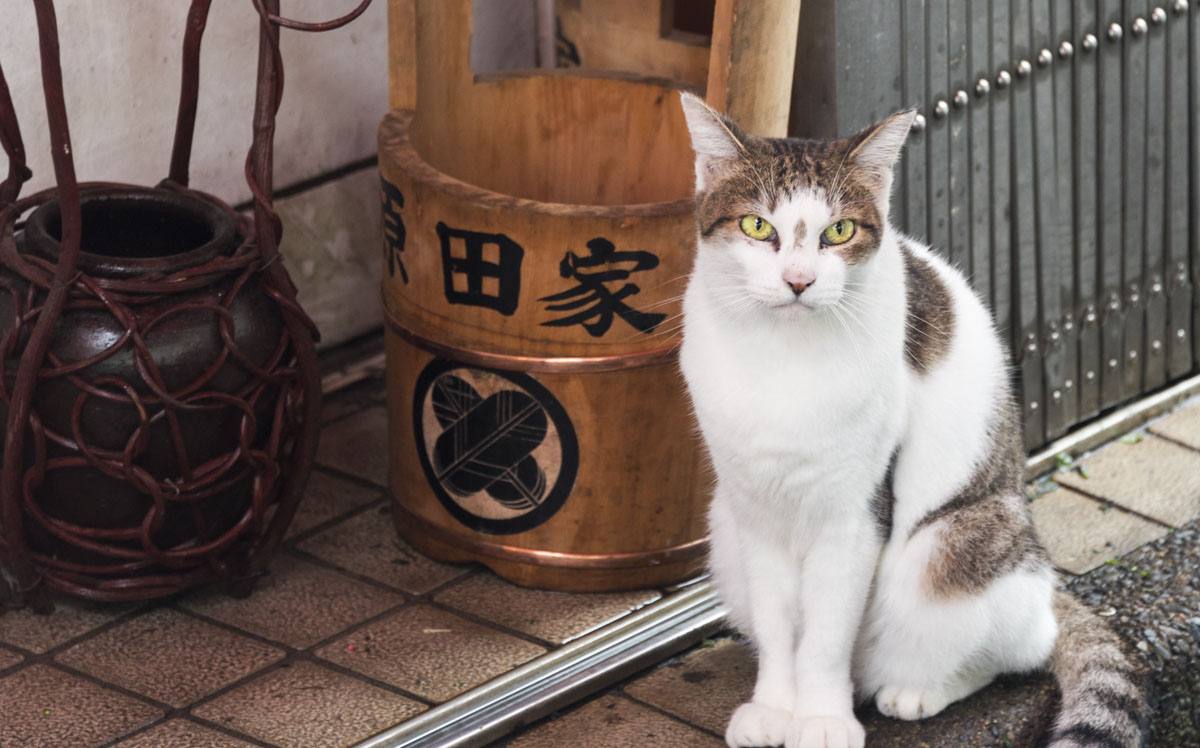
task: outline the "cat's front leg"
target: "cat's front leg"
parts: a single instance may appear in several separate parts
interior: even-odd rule
[[[786,738],[786,748],[862,748],[865,741],[864,730],[853,714],[853,691],[851,668],[854,645],[864,612],[880,545],[875,526],[866,512],[860,516],[847,512],[822,528],[807,555],[801,574],[800,599],[804,626],[796,653],[796,700]]]
[[[791,708],[795,701],[795,681],[794,658],[798,612],[795,606],[798,592],[796,563],[789,561],[784,553],[755,533],[742,537],[733,514],[723,499],[723,490],[719,485],[710,515],[711,535],[711,567],[722,599],[730,609],[732,621],[751,638],[757,652],[758,670],[752,699],[735,710],[726,729],[726,741],[731,748],[782,745],[792,716]]]

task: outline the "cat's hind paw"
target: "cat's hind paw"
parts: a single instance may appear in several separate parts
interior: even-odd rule
[[[726,731],[725,738],[729,748],[752,748],[782,746],[786,737],[788,726],[791,721],[791,714],[787,711],[769,706],[752,702],[747,702],[738,707],[733,713]]]
[[[881,713],[890,717],[909,721],[923,719],[933,716],[942,711],[952,700],[947,694],[940,690],[923,688],[896,686],[884,686],[876,695],[876,706]]]
[[[815,716],[793,720],[789,728],[785,744],[787,748],[863,748],[865,743],[865,732],[863,726],[853,717]]]

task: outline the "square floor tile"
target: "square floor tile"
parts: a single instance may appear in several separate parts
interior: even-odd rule
[[[34,664],[0,679],[0,745],[6,748],[19,746],[40,747],[96,746],[123,736],[162,717],[162,712],[153,706],[43,664]]]
[[[115,748],[254,748],[252,744],[225,734],[187,719],[176,718],[117,743]]]
[[[660,593],[652,590],[609,594],[573,594],[522,588],[504,581],[489,573],[483,573],[452,586],[436,595],[437,601],[493,622],[554,643],[563,643],[595,629],[661,597]]]
[[[28,609],[15,610],[0,610],[0,641],[30,651],[40,654],[89,632],[133,609],[133,605],[96,604],[63,598],[54,600],[55,610],[51,615],[40,615]]]
[[[387,417],[385,407],[371,407],[334,423],[324,428],[321,436],[317,462],[372,482],[382,487],[387,485],[388,457]]]
[[[1169,532],[1167,528],[1066,489],[1060,488],[1037,498],[1029,505],[1039,538],[1056,566],[1074,574],[1082,574],[1102,564],[1109,559],[1121,556]]]
[[[1195,404],[1181,409],[1157,421],[1149,426],[1149,431],[1186,445],[1200,451],[1200,404]]]
[[[288,538],[292,538],[317,526],[381,498],[381,492],[362,485],[331,476],[319,470],[314,470],[311,474],[302,499],[287,533]]]
[[[586,746],[590,748],[628,748],[632,746],[653,746],[657,748],[691,748],[701,746],[723,747],[725,743],[714,736],[682,723],[646,707],[615,695],[606,695],[562,716],[542,724],[517,737],[508,744],[509,748],[560,748],[564,746]]]
[[[385,506],[370,509],[302,541],[297,548],[336,566],[413,594],[423,594],[465,573],[469,567],[443,564],[428,559],[411,548],[396,534],[389,507]]]
[[[285,748],[308,748],[316,746],[349,746],[410,718],[425,709],[424,705],[354,678],[308,662],[298,662],[268,672],[194,710],[196,716]]]
[[[331,396],[324,398],[322,405],[322,423],[328,423],[375,405],[379,405],[383,401],[385,394],[383,380],[378,377],[372,377],[351,385]]]
[[[1135,443],[1113,442],[1083,461],[1088,477],[1084,478],[1078,471],[1062,472],[1054,475],[1057,482],[1087,494],[1104,498],[1114,503],[1177,528],[1200,515],[1200,453],[1152,436],[1148,436]]]
[[[414,605],[364,627],[316,651],[320,657],[435,702],[444,701],[532,659],[545,652],[544,648],[501,632],[473,623],[447,612],[424,605]]]
[[[722,735],[735,708],[752,697],[756,673],[756,663],[750,645],[728,638],[715,640],[710,646],[701,646],[660,667],[625,687],[627,694],[672,714],[686,721]]]
[[[268,665],[284,655],[283,651],[170,609],[159,609],[130,620],[65,650],[56,657],[59,661],[103,680],[176,707],[182,707]]]
[[[6,648],[0,647],[0,671],[5,670],[22,662],[24,658],[19,654]]]
[[[242,599],[233,598],[218,590],[209,590],[190,596],[179,604],[185,608],[244,630],[301,649],[312,645],[404,601],[403,596],[383,590],[314,564],[281,553],[273,560],[270,574],[259,581],[251,595]]]

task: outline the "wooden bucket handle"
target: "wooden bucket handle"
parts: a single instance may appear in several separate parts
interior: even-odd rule
[[[779,136],[786,134],[798,33],[801,0],[716,0],[706,97],[710,105],[734,118],[746,130],[758,135]],[[391,106],[401,109],[417,109],[422,77],[427,82],[426,95],[468,96],[476,81],[470,60],[473,15],[470,0],[390,0],[389,21],[393,46],[390,53],[393,81]],[[437,65],[436,71],[422,75],[417,69],[421,65]],[[438,21],[429,21],[432,15],[444,12]],[[436,92],[428,90],[431,79]]]

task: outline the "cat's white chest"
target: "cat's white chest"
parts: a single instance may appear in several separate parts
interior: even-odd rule
[[[696,412],[715,465],[722,478],[736,478],[738,482],[810,485],[820,481],[836,480],[855,465],[885,460],[899,432],[901,402],[900,370],[879,360],[858,358],[864,354],[846,348],[814,346],[807,350],[763,334],[754,339],[735,335],[694,307],[686,320],[681,362]]]

